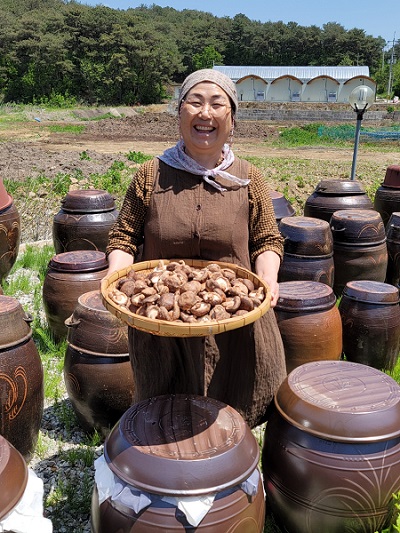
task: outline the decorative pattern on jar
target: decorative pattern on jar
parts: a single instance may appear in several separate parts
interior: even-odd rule
[[[19,250],[21,231],[20,216],[11,196],[7,192],[0,177],[0,283],[7,277],[17,258]]]
[[[374,198],[374,207],[381,215],[384,224],[386,227],[392,213],[400,211],[400,165],[392,165],[387,168],[384,180],[381,186],[376,190]]]

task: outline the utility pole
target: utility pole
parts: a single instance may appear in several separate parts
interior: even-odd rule
[[[388,97],[390,97],[392,90],[392,75],[394,60],[394,55],[395,37],[396,33],[394,33],[394,35],[392,43],[391,55],[389,69],[388,89]]]

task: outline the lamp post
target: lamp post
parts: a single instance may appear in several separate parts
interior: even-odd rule
[[[363,116],[368,107],[375,101],[375,93],[369,86],[358,86],[350,93],[349,102],[351,106],[357,115],[357,119],[354,146],[351,176],[350,180],[354,180],[355,176],[356,165],[361,125],[363,118]]]

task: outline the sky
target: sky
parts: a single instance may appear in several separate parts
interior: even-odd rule
[[[242,13],[252,20],[258,20],[262,22],[270,21],[274,22],[281,21],[285,23],[292,21],[304,26],[314,25],[321,27],[328,22],[335,22],[340,24],[347,30],[358,28],[365,30],[366,34],[385,39],[388,50],[392,45],[393,39],[400,40],[400,0],[393,0],[382,5],[378,0],[258,0],[249,1],[243,0],[182,0],[152,1],[148,2],[144,0],[135,1],[129,0],[80,0],[81,3],[94,6],[99,4],[116,9],[125,9],[154,4],[164,7],[171,7],[177,10],[192,9],[209,12],[218,17],[228,16],[232,18],[237,14]]]

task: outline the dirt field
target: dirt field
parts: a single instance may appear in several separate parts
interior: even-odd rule
[[[78,135],[63,133],[50,133],[47,127],[51,124],[65,124],[65,122],[48,121],[21,123],[0,131],[0,177],[19,180],[30,176],[34,177],[41,174],[52,177],[59,173],[69,173],[78,167],[85,175],[92,173],[105,171],[115,159],[126,160],[125,155],[131,151],[141,152],[152,155],[156,155],[175,143],[179,136],[176,117],[165,113],[146,113],[126,118],[87,122],[74,121],[85,126],[85,132]],[[288,157],[292,158],[346,161],[352,158],[352,151],[345,149],[311,149],[307,148],[284,150],[271,147],[262,142],[268,138],[277,137],[282,126],[261,121],[242,121],[237,124],[234,139],[234,148],[237,155],[267,157]],[[398,157],[394,154],[359,151],[359,160],[368,160],[385,164],[389,161],[395,162]],[[91,159],[84,160],[79,156],[84,150]]]
[[[179,135],[176,117],[163,110],[158,112],[133,113],[129,116],[99,120],[84,121],[82,116],[67,114],[42,114],[39,120],[32,119],[26,122],[13,122],[11,126],[0,128],[0,177],[15,181],[21,181],[29,177],[35,178],[41,175],[51,179],[60,174],[72,175],[79,170],[79,177],[87,178],[92,174],[105,174],[115,160],[119,160],[132,167],[137,166],[128,160],[128,152],[140,152],[151,155],[159,154],[177,141]],[[256,156],[270,159],[273,163],[267,163],[263,170],[271,187],[282,191],[286,186],[286,193],[295,200],[294,208],[299,209],[320,179],[349,177],[353,148],[293,148],[287,149],[273,148],[264,140],[278,137],[280,130],[293,124],[273,124],[262,121],[238,121],[235,131],[233,149],[238,156]],[[22,242],[51,239],[52,218],[61,206],[58,199],[50,199],[45,189],[39,197],[32,193],[27,197],[14,197],[15,203],[22,216]],[[376,176],[384,176],[385,169],[392,164],[399,164],[399,152],[381,152],[359,149],[358,168],[362,169],[365,184],[376,182]],[[71,125],[84,125],[84,132],[79,134],[50,131],[49,126],[66,126]]]

